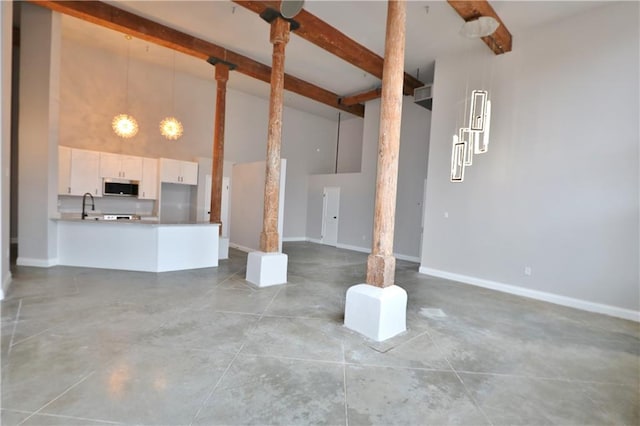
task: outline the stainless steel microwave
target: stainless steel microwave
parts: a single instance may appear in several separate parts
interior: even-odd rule
[[[137,197],[139,189],[139,181],[126,180],[120,179],[103,179],[103,195],[108,196],[126,196]]]

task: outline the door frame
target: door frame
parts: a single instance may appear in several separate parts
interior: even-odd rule
[[[229,238],[229,219],[230,202],[231,178],[227,176],[223,176],[222,185],[221,208],[222,234],[222,238]],[[210,216],[210,207],[212,179],[211,174],[205,174],[205,186],[204,201],[205,205],[203,211],[203,220],[208,223]]]
[[[336,189],[338,194],[337,201],[337,208],[339,213],[340,204],[340,197],[341,187],[333,186],[328,187],[323,187],[323,205],[321,221],[321,237],[320,242],[323,244],[333,246],[337,246],[338,235],[336,234],[335,245],[333,242],[329,243],[326,240],[326,223],[327,211],[328,199],[327,194],[329,189]],[[338,215],[338,228],[339,226],[339,214]]]

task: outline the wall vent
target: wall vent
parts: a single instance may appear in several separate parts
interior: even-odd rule
[[[414,89],[414,102],[419,105],[427,109],[432,110],[432,85],[430,84]]]

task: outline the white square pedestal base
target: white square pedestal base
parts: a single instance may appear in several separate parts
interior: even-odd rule
[[[229,251],[229,239],[227,238],[220,237],[219,240],[219,245],[218,256],[219,260],[221,260],[228,259]]]
[[[263,287],[287,283],[287,275],[288,255],[281,253],[268,253],[257,251],[248,253],[247,263],[246,280],[259,287]]]
[[[346,296],[344,325],[348,328],[378,342],[388,339],[406,331],[406,317],[407,295],[405,290],[395,285],[383,288],[367,284],[360,284],[350,287],[347,291]]]

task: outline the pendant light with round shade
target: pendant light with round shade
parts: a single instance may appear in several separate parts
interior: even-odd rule
[[[170,140],[177,140],[182,136],[183,132],[183,127],[182,123],[173,116],[170,116],[163,119],[160,123],[160,131],[162,135],[166,138]],[[172,110],[175,110],[175,52],[173,52],[173,70],[172,85],[171,94]]]

